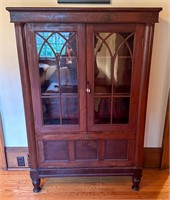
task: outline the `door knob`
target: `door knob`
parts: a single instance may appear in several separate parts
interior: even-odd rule
[[[89,83],[89,81],[87,81],[87,84],[86,91],[88,93],[92,92],[91,91]]]
[[[90,88],[87,88],[86,91],[88,93],[92,92],[91,91]]]

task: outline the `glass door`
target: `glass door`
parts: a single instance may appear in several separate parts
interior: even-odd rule
[[[134,66],[134,62],[135,34],[135,26],[114,26],[104,25],[100,26],[96,25],[94,26],[89,26],[88,31],[89,38],[88,43],[89,49],[86,51],[91,52],[86,55],[90,56],[86,59],[91,61],[88,66],[88,91],[87,89],[88,97],[88,116],[89,114],[88,126],[89,130],[99,130],[99,126],[102,130],[114,130],[114,126],[116,130],[131,127],[135,119],[136,115],[134,113],[136,108],[136,101],[134,88],[131,86],[135,83],[132,82],[135,68]]]
[[[81,99],[86,95],[83,89],[85,86],[85,76],[80,78],[79,79],[79,74],[85,74],[83,50],[81,50],[84,42],[83,33],[83,27],[78,25],[70,25],[72,26],[64,25],[48,24],[44,25],[38,24],[29,24],[26,31],[27,41],[27,46],[29,61],[31,83],[33,104],[36,125],[37,129],[46,130],[47,128],[53,130],[57,126],[57,130],[84,130],[85,124],[83,115],[84,113],[79,110],[85,110],[85,101]],[[31,43],[34,48],[29,49],[29,44]]]

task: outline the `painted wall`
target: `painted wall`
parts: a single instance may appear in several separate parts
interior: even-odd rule
[[[5,9],[6,7],[21,6],[75,6],[75,5],[58,5],[56,0],[41,0],[37,1],[33,0],[0,0],[0,27],[3,27],[0,31],[0,64],[1,62],[0,71],[0,110],[2,117],[5,140],[6,147],[17,146],[27,146],[26,132],[25,123],[23,103],[19,70],[16,47],[14,27],[10,22],[9,14]],[[105,5],[102,7],[163,7],[163,10],[160,14],[160,23],[156,24],[153,51],[151,70],[149,89],[149,95],[147,111],[145,141],[145,147],[161,147],[166,105],[168,95],[170,67],[170,40],[168,41],[170,33],[170,0],[112,0],[111,5]],[[77,6],[92,6],[91,5],[76,5]],[[103,5],[93,5],[93,6],[99,7]]]

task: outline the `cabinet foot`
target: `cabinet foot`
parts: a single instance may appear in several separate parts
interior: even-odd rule
[[[142,174],[142,170],[139,170],[133,174],[132,179],[132,184],[133,182],[132,187],[132,189],[136,191],[140,190],[139,189],[139,187],[141,180]]]
[[[40,179],[33,179],[32,181],[33,187],[34,185],[33,192],[37,193],[41,191],[40,184]]]
[[[139,189],[139,186],[141,179],[142,178],[132,177],[132,183],[133,181],[132,189],[136,191],[140,190]]]

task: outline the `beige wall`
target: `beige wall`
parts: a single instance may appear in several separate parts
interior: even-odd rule
[[[15,40],[15,36],[13,24],[10,24],[9,14],[5,9],[6,7],[21,6],[71,6],[69,5],[58,5],[56,0],[37,0],[39,1],[31,0],[0,0],[0,7],[1,10],[0,15],[0,28],[0,34],[1,38],[0,45],[0,59],[1,63],[0,74],[0,109],[2,116],[5,138],[6,146],[27,146],[25,123],[20,79]],[[163,126],[165,115],[165,111],[169,85],[170,51],[170,41],[169,37],[170,33],[170,0],[112,0],[112,5],[103,5],[106,7],[156,7],[163,7],[163,10],[160,14],[160,23],[156,24],[151,70],[149,89],[149,94],[146,123],[146,128],[145,147],[160,147],[162,143]],[[92,5],[78,5],[76,6],[90,6]]]

